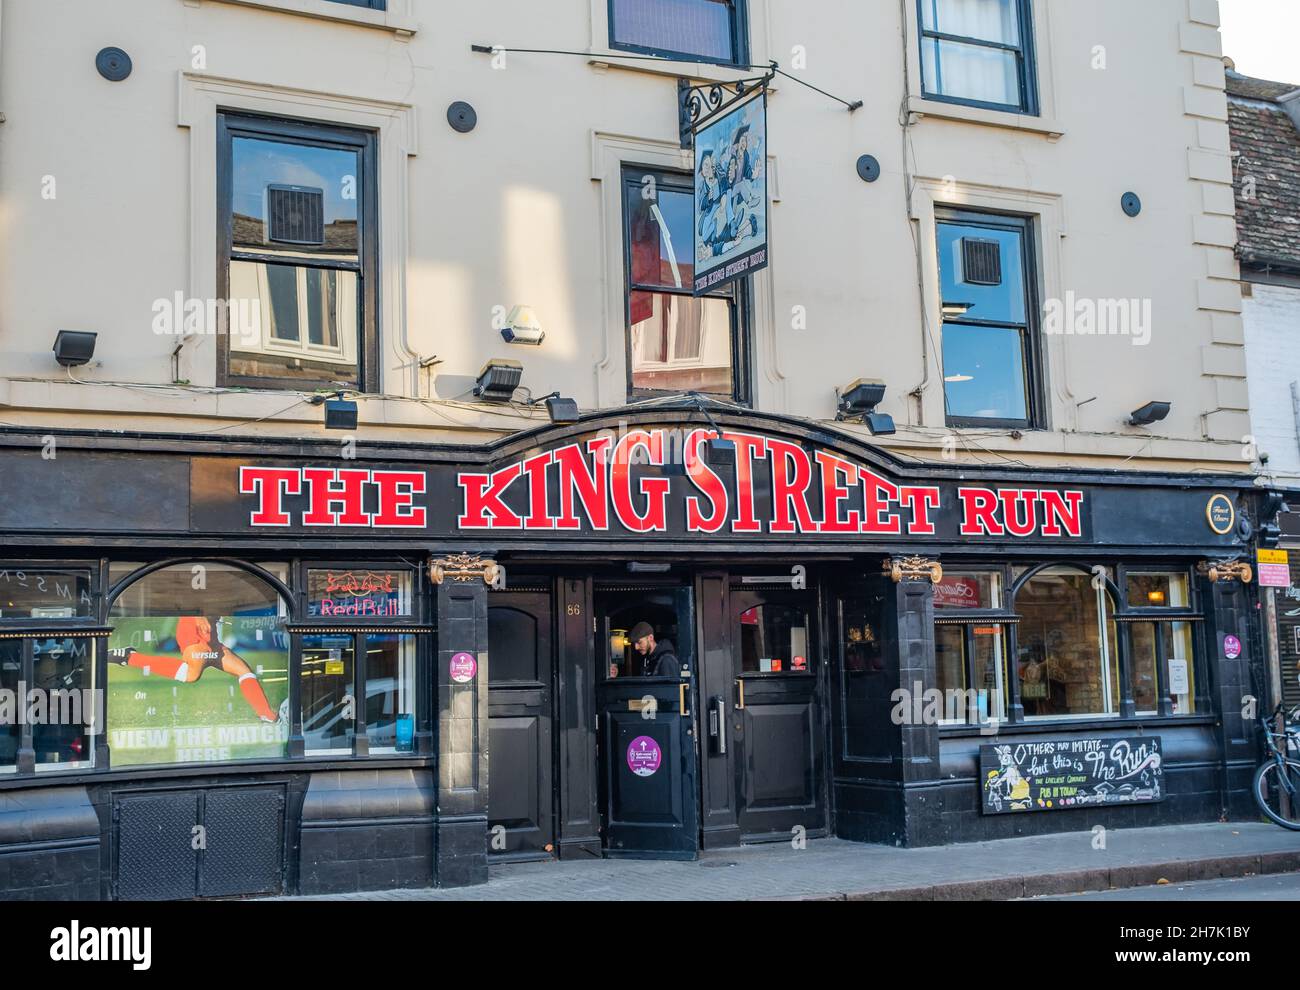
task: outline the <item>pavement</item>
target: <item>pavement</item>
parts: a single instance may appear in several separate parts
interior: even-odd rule
[[[1300,901],[1300,873],[1270,875],[1213,880],[1097,892],[1092,892],[1037,898],[1033,900],[1090,902],[1097,901],[1149,902],[1293,902]]]
[[[487,884],[460,888],[389,891],[315,898],[321,900],[431,901],[782,900],[1003,900],[1300,872],[1300,834],[1270,824],[1235,822],[1045,835],[939,847],[907,849],[829,839],[807,841],[803,849],[784,842],[708,851],[697,861],[587,860],[492,864]]]

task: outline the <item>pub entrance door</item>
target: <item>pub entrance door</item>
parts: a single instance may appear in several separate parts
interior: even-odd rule
[[[732,576],[722,613],[729,628],[724,650],[707,654],[705,663],[720,660],[728,666],[724,689],[711,698],[712,711],[708,720],[712,755],[726,750],[735,787],[735,820],[740,842],[759,842],[769,839],[789,839],[791,834],[823,834],[827,827],[826,732],[823,698],[826,694],[826,676],[818,636],[818,599],[815,591],[744,583],[745,579]],[[704,672],[716,687],[723,680]],[[727,772],[722,764],[714,770]]]
[[[596,583],[594,599],[597,619],[597,741],[599,760],[599,799],[604,850],[609,857],[676,859],[697,859],[699,841],[696,731],[694,689],[694,613],[692,588],[667,584]],[[672,641],[678,661],[678,676],[646,676],[629,634],[642,621],[652,626],[657,642]]]
[[[547,591],[490,591],[488,602],[489,658],[489,750],[491,762],[489,796],[489,853],[505,858],[541,858],[553,853],[555,840],[552,731],[552,702],[554,677],[552,595]]]

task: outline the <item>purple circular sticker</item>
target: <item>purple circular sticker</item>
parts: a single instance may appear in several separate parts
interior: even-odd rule
[[[647,777],[653,775],[660,767],[662,760],[662,754],[658,743],[649,736],[639,736],[630,743],[627,750],[627,764],[632,773],[641,777]]]
[[[473,680],[477,672],[477,661],[469,652],[459,652],[452,657],[449,667],[450,676],[453,682],[463,684]]]
[[[1240,640],[1236,637],[1232,635],[1227,635],[1224,639],[1223,646],[1224,654],[1227,659],[1233,660],[1238,658],[1242,652],[1242,645]]]

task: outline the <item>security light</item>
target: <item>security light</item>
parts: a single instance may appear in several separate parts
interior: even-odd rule
[[[839,392],[837,421],[857,421],[865,424],[873,435],[893,435],[896,429],[892,416],[874,411],[885,395],[887,385],[882,381],[873,379],[858,379]]]
[[[58,363],[65,367],[72,367],[86,364],[92,359],[96,345],[97,333],[85,331],[59,330],[53,347],[53,352]]]
[[[523,370],[521,362],[506,359],[494,359],[486,362],[477,379],[474,394],[485,402],[508,403],[519,386]]]
[[[579,421],[580,413],[576,400],[562,396],[558,391],[542,397],[532,401],[531,405],[535,405],[545,402],[551,423],[569,423]]]
[[[1165,419],[1169,414],[1171,407],[1171,402],[1152,401],[1132,413],[1126,424],[1132,426],[1148,426]]]

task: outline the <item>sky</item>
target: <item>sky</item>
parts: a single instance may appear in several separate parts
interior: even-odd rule
[[[1247,75],[1282,82],[1293,82],[1300,88],[1300,0],[1219,0],[1224,54],[1234,59],[1238,71]]]

